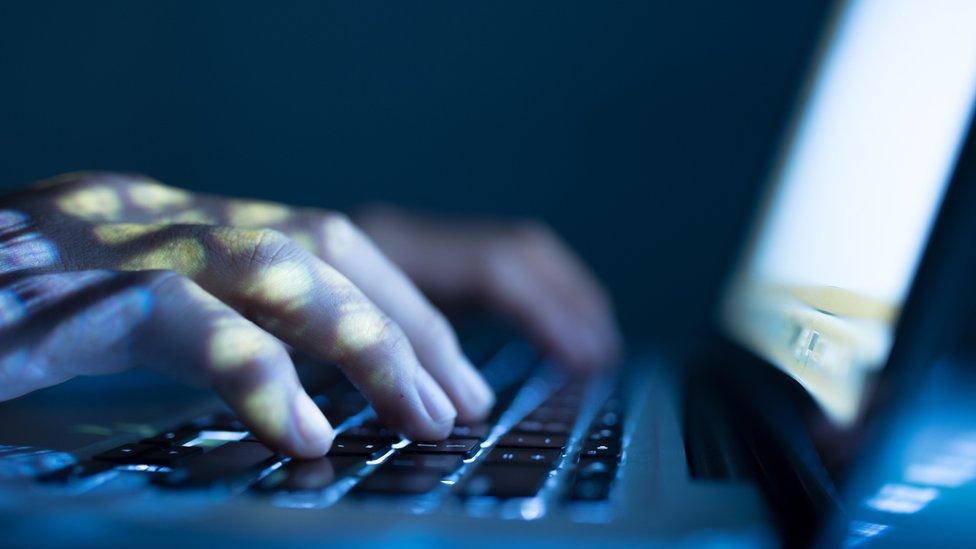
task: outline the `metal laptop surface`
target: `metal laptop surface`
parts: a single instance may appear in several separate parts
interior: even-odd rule
[[[191,542],[330,543],[436,542],[494,545],[505,540],[520,543],[542,542],[586,546],[599,542],[724,542],[771,543],[773,538],[760,490],[748,482],[699,481],[690,476],[680,427],[680,405],[674,370],[658,357],[645,356],[634,361],[627,380],[628,421],[624,431],[628,441],[611,500],[597,504],[567,503],[556,495],[483,508],[454,499],[425,507],[423,503],[343,498],[333,502],[315,498],[280,499],[250,492],[166,491],[152,487],[141,472],[120,473],[91,487],[45,485],[9,475],[0,485],[4,538],[11,543],[106,543],[123,539],[155,543]],[[60,401],[50,431],[69,431],[98,439],[80,454],[90,453],[138,438],[132,431],[164,429],[175,420],[159,413],[182,408],[183,416],[196,405],[206,406],[209,398],[140,372],[114,379],[115,389],[130,393],[131,403],[112,404],[97,418],[88,404],[101,391],[86,380],[51,389],[0,407],[0,424],[6,427],[6,442],[17,444],[50,436],[33,412]],[[10,426],[33,422],[32,436]],[[135,418],[131,425],[118,425],[117,417]],[[68,426],[74,417],[83,423]]]

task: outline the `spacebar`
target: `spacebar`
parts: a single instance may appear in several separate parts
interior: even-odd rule
[[[281,458],[262,444],[253,441],[227,442],[205,454],[186,460],[179,469],[162,478],[160,484],[177,487],[202,487],[220,483],[237,484],[254,480],[257,475]]]

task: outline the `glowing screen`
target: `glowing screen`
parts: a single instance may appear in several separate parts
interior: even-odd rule
[[[973,0],[853,0],[842,5],[772,179],[769,200],[723,310],[723,326],[734,338],[800,381],[836,423],[849,423],[857,417],[867,378],[885,364],[891,346],[892,332],[953,169],[970,118],[976,87],[976,4]]]

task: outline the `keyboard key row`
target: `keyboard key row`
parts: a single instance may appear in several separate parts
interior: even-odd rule
[[[603,501],[609,498],[618,467],[623,448],[622,430],[624,405],[619,395],[613,394],[604,403],[595,416],[583,438],[583,443],[567,494],[569,499],[577,501]]]

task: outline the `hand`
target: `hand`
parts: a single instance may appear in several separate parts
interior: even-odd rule
[[[336,363],[390,427],[413,439],[437,439],[448,435],[455,419],[470,420],[485,416],[494,401],[492,391],[459,350],[455,334],[445,319],[361,231],[340,214],[262,202],[197,195],[141,177],[99,173],[66,175],[0,199],[0,401],[81,375],[106,374],[141,365],[213,387],[256,435],[268,444],[294,456],[313,457],[329,451],[333,429],[299,383],[285,343],[321,360]]]
[[[567,365],[584,370],[613,365],[620,351],[621,341],[610,301],[606,293],[582,262],[547,227],[531,222],[512,224],[481,221],[435,221],[421,218],[387,207],[376,207],[363,212],[358,218],[359,224],[417,285],[437,302],[445,305],[472,301],[506,316],[520,324],[540,344]]]

